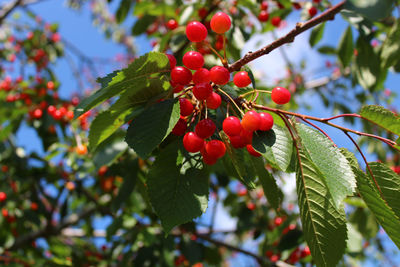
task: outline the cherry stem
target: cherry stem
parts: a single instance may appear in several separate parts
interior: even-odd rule
[[[227,67],[227,61],[212,47],[209,43],[205,42],[206,46],[217,56],[220,58],[221,62],[224,66],[225,67]]]
[[[241,114],[243,117],[244,113],[243,112],[236,103],[231,97],[231,96],[221,89],[219,88],[217,88],[217,90],[225,95],[232,103],[238,110]]]
[[[247,92],[239,96],[243,98],[244,96],[254,93],[254,91],[261,93],[267,93],[271,94],[271,91],[264,90],[260,90],[256,89],[255,90]],[[253,101],[254,103],[254,100]]]
[[[223,49],[224,57],[224,61],[223,63],[226,68],[228,64],[227,65],[228,60],[227,62],[226,49],[226,43],[227,41],[225,35],[222,35],[223,39]]]

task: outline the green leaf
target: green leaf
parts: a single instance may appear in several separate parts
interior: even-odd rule
[[[400,20],[398,19],[388,34],[381,48],[381,52],[382,66],[384,68],[388,68],[395,65],[399,62],[400,62],[400,42],[399,44],[400,36]]]
[[[201,215],[206,210],[208,203],[209,186],[207,173],[203,170],[194,167],[187,169],[185,173],[180,172],[183,160],[185,160],[179,140],[164,148],[158,156],[150,170],[147,179],[147,187],[151,203],[156,213],[159,217],[165,232],[169,233],[172,228],[180,224],[185,223]]]
[[[322,23],[312,29],[309,39],[310,46],[313,47],[322,39],[325,27],[325,23]]]
[[[264,162],[262,158],[254,158],[253,161],[253,165],[255,169],[256,173],[263,188],[264,193],[269,203],[273,208],[278,209],[282,201],[281,194],[274,178],[265,167],[265,166]]]
[[[267,131],[258,131],[253,134],[253,139],[252,144],[255,150],[263,155],[264,158],[272,165],[280,170],[285,171],[288,167],[290,163],[292,154],[293,146],[293,141],[291,138],[290,134],[286,128],[279,126],[275,124],[271,130]]]
[[[380,84],[381,80],[383,74],[380,67],[380,58],[373,49],[369,42],[366,41],[365,38],[359,37],[357,43],[357,49],[358,53],[356,57],[354,69],[355,75],[360,85],[366,89],[374,89]]]
[[[133,119],[128,129],[127,134],[125,139],[129,146],[142,158],[147,158],[150,154],[168,135],[172,130],[179,119],[180,115],[180,109],[179,102],[175,99],[167,99],[151,106],[145,110],[139,115]]]
[[[97,80],[101,84],[102,88],[93,93],[91,96],[82,100],[75,110],[75,117],[78,117],[87,111],[95,107],[106,100],[122,93],[126,90],[135,91],[139,90],[143,87],[139,86],[144,83],[145,84],[149,76],[163,72],[167,72],[170,68],[168,58],[164,53],[154,52],[150,52],[133,61],[128,67],[117,72],[114,72],[104,77]]]
[[[123,171],[123,182],[119,190],[117,195],[113,201],[112,204],[112,210],[118,210],[129,198],[135,187],[137,180],[139,168],[138,161],[137,159],[133,161],[129,160],[129,166],[125,166],[128,165],[128,164],[125,164]]]
[[[161,79],[153,79],[149,80],[137,86],[142,89],[130,90],[125,91],[121,96],[109,109],[98,114],[91,124],[89,135],[89,144],[90,148],[94,148],[102,142],[117,130],[125,123],[135,117],[143,111],[143,105],[147,103],[151,99],[170,89],[169,79],[162,75]]]
[[[349,26],[343,34],[339,43],[338,48],[338,56],[343,66],[344,67],[348,66],[350,62],[354,52],[353,43],[353,39],[351,27]]]
[[[299,162],[297,165],[297,175],[296,182],[301,221],[305,238],[310,249],[313,260],[318,267],[327,266],[336,266],[339,261],[342,257],[346,247],[347,231],[346,227],[345,214],[343,208],[337,210],[327,187],[325,183],[325,179],[313,162],[300,149],[299,154]]]
[[[158,18],[155,16],[147,15],[147,14],[137,20],[133,27],[132,26],[131,34],[135,36],[145,33],[149,26],[150,25]]]
[[[127,144],[123,140],[123,133],[121,132],[122,133],[117,133],[112,136],[99,146],[97,148],[94,153],[93,159],[94,165],[95,163],[96,168],[100,168],[101,166],[108,165],[112,164],[117,158],[125,152],[128,148]]]
[[[335,48],[331,46],[322,46],[318,48],[318,51],[323,54],[330,55],[335,55],[337,52]]]
[[[131,0],[122,0],[116,12],[116,20],[119,24],[123,22],[127,16],[130,10],[132,2]]]
[[[363,106],[360,112],[360,115],[364,118],[375,124],[376,124],[390,132],[399,136],[400,136],[400,117],[399,117],[395,114],[389,110],[384,108],[384,107],[376,105],[369,105],[367,106]]]
[[[296,124],[296,126],[298,133],[301,138],[301,142],[310,158],[317,168],[322,173],[331,196],[333,200],[333,203],[338,210],[341,206],[343,201],[347,196],[352,195],[355,190],[356,185],[356,181],[350,165],[347,160],[342,154],[339,149],[335,147],[334,143],[321,133],[303,124]]]
[[[390,16],[394,5],[394,0],[347,0],[345,4],[344,8],[358,13],[372,21],[376,21],[384,18]]]

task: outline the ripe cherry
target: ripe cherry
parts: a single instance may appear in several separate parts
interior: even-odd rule
[[[84,155],[87,154],[87,146],[85,145],[78,145],[76,148],[76,153],[80,155]]]
[[[185,98],[181,98],[179,99],[180,109],[180,115],[185,116],[190,116],[188,115],[192,114],[194,108],[193,105],[190,100],[189,100]]]
[[[203,148],[204,144],[204,140],[196,135],[194,132],[190,132],[186,133],[183,139],[183,144],[186,150],[193,153],[198,152]]]
[[[263,10],[259,13],[258,17],[259,21],[264,22],[268,21],[269,17],[269,13],[265,10]]]
[[[173,30],[177,28],[178,27],[178,23],[175,19],[171,19],[166,23],[166,27],[171,30]]]
[[[231,26],[231,20],[229,16],[226,13],[222,12],[217,12],[212,18],[210,22],[211,29],[215,32],[219,34],[222,34],[229,30]]]
[[[166,55],[168,58],[170,66],[171,69],[175,68],[177,62],[175,57],[174,56],[170,54],[166,54]]]
[[[49,90],[53,90],[55,87],[55,85],[53,81],[48,81],[47,83],[47,87]]]
[[[267,1],[263,1],[260,6],[260,9],[263,10],[267,10],[268,8],[268,2]]]
[[[310,17],[314,17],[317,13],[318,11],[316,7],[312,6],[312,7],[308,9],[308,13]]]
[[[190,70],[184,67],[180,66],[177,66],[171,70],[171,79],[174,83],[178,84],[185,85],[189,84],[192,78],[192,74]]]
[[[255,151],[255,150],[251,144],[247,144],[246,147],[247,150],[249,154],[255,157],[259,157],[262,155],[259,152]]]
[[[229,82],[230,78],[230,74],[228,70],[224,67],[220,66],[215,66],[210,69],[210,80],[216,84],[220,85],[224,85]]]
[[[284,221],[285,220],[281,217],[276,217],[274,220],[275,227],[276,226],[280,226]]]
[[[38,204],[36,202],[32,202],[31,205],[31,209],[34,211],[38,210]]]
[[[244,87],[248,86],[251,82],[251,80],[247,72],[245,71],[241,71],[236,73],[233,79],[234,84],[238,87]]]
[[[242,119],[241,124],[244,130],[251,132],[253,132],[259,129],[261,121],[260,115],[255,111],[251,110],[247,112],[246,112]]]
[[[210,81],[210,75],[209,70],[208,70],[204,68],[199,68],[193,75],[193,80],[194,84],[205,83],[209,83]]]
[[[206,143],[205,148],[206,152],[211,156],[216,158],[220,158],[223,157],[226,151],[226,149],[225,145],[222,141],[218,140],[210,140],[210,141]]]
[[[216,125],[214,123],[211,119],[204,119],[200,121],[199,122],[195,128],[195,132],[197,136],[204,139],[208,138],[212,136],[216,129]]]
[[[214,92],[213,92],[207,97],[206,102],[207,108],[212,109],[217,109],[221,104],[221,99],[220,95]]]
[[[42,117],[43,113],[44,112],[40,109],[38,108],[34,110],[32,114],[32,117],[35,119],[40,119]]]
[[[259,113],[261,121],[260,120],[260,125],[259,130],[264,131],[270,130],[272,128],[273,124],[273,118],[270,114],[265,112],[260,112],[262,113]]]
[[[195,21],[193,21],[189,23],[186,28],[186,34],[188,39],[192,42],[200,42],[204,40],[207,36],[207,29],[201,22]]]
[[[244,138],[242,138],[244,137],[240,135],[237,135],[233,136],[229,136],[230,141],[231,145],[235,148],[244,148],[246,146],[246,142]]]
[[[182,60],[184,65],[188,68],[193,70],[197,70],[201,68],[204,64],[204,59],[201,53],[200,53],[196,51],[189,51],[185,53]]]
[[[281,18],[278,16],[274,16],[271,20],[271,24],[276,27],[277,27],[279,26],[281,22]]]
[[[271,95],[271,99],[277,104],[278,104],[282,105],[287,103],[290,101],[291,95],[289,91],[285,88],[281,87],[275,87],[272,91]]]
[[[212,88],[210,83],[201,83],[195,85],[192,90],[194,96],[199,100],[205,100],[210,96],[212,92]]]
[[[180,136],[184,135],[187,129],[187,123],[185,119],[181,118],[180,118],[172,130],[172,133],[177,136]]]
[[[200,152],[202,156],[203,160],[204,163],[208,165],[213,165],[217,162],[218,158],[216,157],[214,157],[208,154],[205,148],[206,147],[203,147]]]
[[[240,120],[237,117],[233,116],[228,116],[223,122],[222,128],[223,126],[223,131],[229,136],[233,136],[240,135],[242,128]]]
[[[4,202],[7,198],[7,196],[5,192],[0,192],[0,202]]]
[[[98,176],[103,176],[107,173],[108,169],[109,168],[105,165],[104,165],[100,167],[98,171]]]

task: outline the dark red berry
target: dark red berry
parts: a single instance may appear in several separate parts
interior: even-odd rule
[[[213,165],[217,162],[218,158],[217,157],[213,157],[207,153],[206,149],[205,148],[204,146],[203,149],[199,152],[201,152],[203,158],[203,162],[208,165]]]
[[[222,34],[229,30],[231,26],[231,20],[229,16],[226,13],[222,12],[217,12],[212,18],[210,22],[211,29],[215,32],[219,34]]]
[[[277,104],[278,104],[282,105],[287,103],[290,101],[291,95],[289,91],[285,88],[281,87],[275,87],[272,91],[271,95],[271,99]]]
[[[269,13],[267,11],[263,10],[259,13],[258,17],[259,21],[264,22],[268,21],[269,17]]]
[[[194,132],[190,132],[186,133],[183,139],[183,144],[186,150],[193,153],[198,152],[203,148],[204,144],[204,140],[196,135]]]
[[[221,104],[221,99],[220,95],[214,92],[212,92],[209,97],[208,96],[206,100],[207,108],[212,109],[217,109]]]
[[[281,18],[278,16],[274,16],[271,20],[271,24],[276,27],[280,27],[279,26],[281,22]]]
[[[42,110],[38,108],[39,109],[35,109],[32,114],[32,117],[36,119],[40,119],[42,117],[43,113],[43,112]]]
[[[193,105],[190,100],[189,100],[185,98],[181,98],[179,99],[180,105],[180,114],[183,116],[188,116],[192,114],[194,108]]]
[[[186,28],[186,34],[188,39],[192,42],[200,42],[204,40],[207,36],[207,29],[201,22],[195,21],[193,21],[189,23]]]
[[[204,64],[204,59],[202,54],[198,52],[194,51],[189,51],[185,53],[182,60],[184,65],[188,68],[193,70],[197,70],[201,68]]]
[[[220,66],[215,66],[210,69],[210,80],[216,84],[220,85],[224,85],[229,82],[230,78],[230,74],[228,70],[224,67]]]
[[[228,116],[223,122],[223,131],[229,136],[233,136],[240,135],[242,128],[240,120],[237,117],[233,116]]]
[[[200,8],[198,11],[198,14],[200,18],[205,18],[203,17],[207,16],[208,12],[206,8],[202,7],[204,8]]]
[[[260,125],[259,130],[264,131],[266,131],[271,129],[273,125],[273,118],[270,114],[265,112],[261,112],[260,114],[259,112],[260,118]]]
[[[201,100],[205,100],[210,96],[212,92],[212,88],[210,83],[201,83],[195,85],[192,90],[193,94],[196,98],[197,99],[201,101]]]
[[[192,74],[190,70],[184,67],[180,66],[177,66],[171,70],[171,79],[174,83],[178,84],[185,85],[189,84],[192,78]]]
[[[231,145],[235,148],[244,148],[246,146],[246,142],[244,138],[240,135],[237,135],[233,136],[229,136],[230,141]]]
[[[210,81],[210,75],[209,70],[208,70],[204,68],[199,68],[193,75],[193,80],[194,84],[205,83],[209,83]]]
[[[166,27],[171,30],[173,30],[177,28],[178,27],[178,23],[175,19],[171,19],[166,23]]]
[[[205,148],[206,152],[212,157],[219,158],[223,157],[226,151],[226,149],[225,145],[222,141],[218,140],[210,140],[210,141],[206,143]]]
[[[177,62],[175,57],[174,56],[170,54],[166,54],[166,55],[168,58],[170,66],[171,69],[175,68]]]
[[[251,144],[247,144],[249,145],[246,145],[246,148],[249,154],[255,157],[260,157],[261,155],[259,152],[255,151],[255,150]]]
[[[267,1],[263,1],[260,6],[260,9],[263,10],[267,10],[268,8],[268,2]]]
[[[179,136],[180,136],[184,135],[187,129],[187,123],[185,119],[180,118],[174,127],[172,131],[173,134]]]
[[[214,123],[211,119],[203,119],[197,124],[195,128],[195,132],[197,136],[204,139],[208,138],[212,136],[216,129],[216,125]]]
[[[316,7],[312,6],[313,7],[309,8],[308,13],[310,17],[314,17],[317,13],[318,11]]]
[[[0,192],[0,202],[4,202],[7,198],[7,196],[5,192]]]
[[[234,84],[238,87],[244,87],[248,86],[251,82],[251,80],[247,72],[245,71],[240,71],[235,74],[233,80]]]
[[[242,130],[240,134],[240,135],[245,143],[247,146],[247,144],[251,144],[252,142],[253,132],[249,131],[246,130],[242,128]]]
[[[260,117],[260,115],[255,111],[251,110],[247,112],[246,112],[242,119],[241,124],[244,130],[251,132],[253,132],[259,129],[261,120]]]

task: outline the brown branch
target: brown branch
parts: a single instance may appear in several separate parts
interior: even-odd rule
[[[288,33],[284,36],[278,39],[266,46],[254,52],[249,52],[242,58],[230,65],[228,69],[231,72],[239,70],[241,67],[254,60],[260,57],[269,53],[275,49],[285,44],[293,42],[296,36],[313,27],[323,22],[328,20],[332,20],[337,13],[340,12],[344,5],[345,1],[343,1],[333,6],[322,13],[320,15],[313,18],[304,23],[297,23],[295,28]]]
[[[23,0],[15,0],[11,2],[8,2],[10,3],[4,5],[0,11],[0,26],[4,20],[5,20],[8,15],[12,13],[13,10],[22,4]]]

